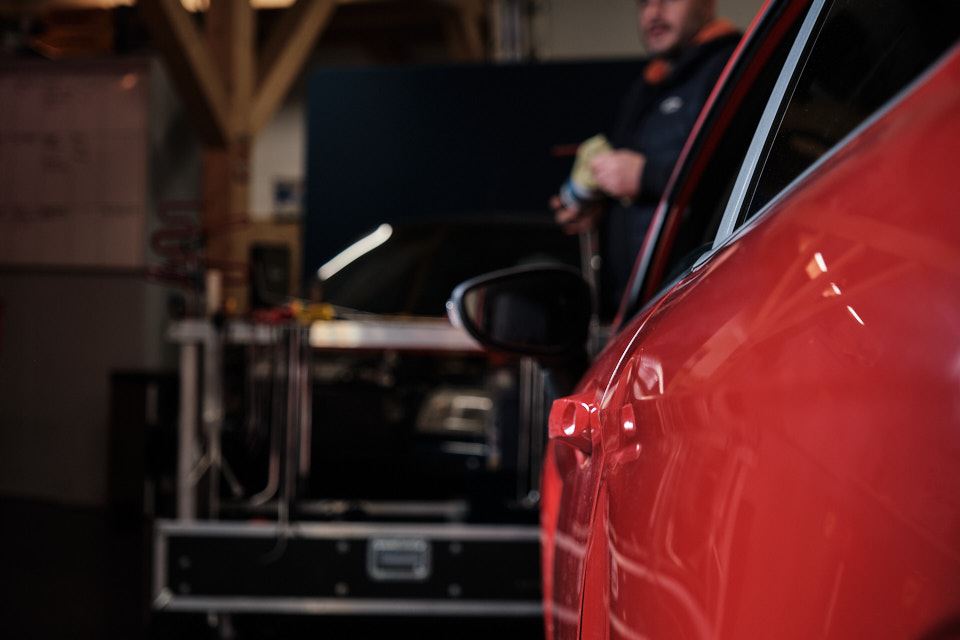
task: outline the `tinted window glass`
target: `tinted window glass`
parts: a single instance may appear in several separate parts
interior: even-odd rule
[[[669,283],[693,265],[700,256],[711,248],[744,157],[773,86],[800,24],[799,20],[790,33],[784,37],[783,44],[768,63],[764,65],[750,91],[744,98],[726,129],[679,220],[666,263],[665,282]]]
[[[323,299],[330,303],[351,309],[373,313],[388,314],[403,313],[414,293],[414,287],[420,276],[428,270],[439,239],[437,228],[395,226],[383,243],[361,254],[325,280],[323,284]]]
[[[799,175],[930,66],[957,39],[960,32],[960,3],[955,0],[835,0],[827,11],[800,73],[767,146],[747,209],[748,215],[753,215]]]
[[[542,223],[519,220],[492,220],[482,223],[452,223],[396,225],[383,243],[362,253],[324,281],[323,296],[325,301],[350,309],[381,314],[406,314],[432,316],[445,316],[445,304],[454,288],[463,281],[492,271],[529,263],[557,262],[580,268],[577,237],[564,235],[552,221]]]
[[[416,298],[410,308],[410,312],[417,315],[439,315],[445,313],[445,304],[454,288],[463,281],[497,270],[528,264],[558,263],[580,268],[579,244],[576,236],[565,235],[555,223],[549,221],[544,224],[487,225],[453,226],[446,230],[442,242],[435,255],[435,267],[419,286]]]

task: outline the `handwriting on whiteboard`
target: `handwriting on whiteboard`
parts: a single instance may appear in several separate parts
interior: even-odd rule
[[[81,267],[138,267],[144,265],[146,215],[148,199],[148,68],[142,64],[48,65],[29,64],[0,68],[0,264]]]

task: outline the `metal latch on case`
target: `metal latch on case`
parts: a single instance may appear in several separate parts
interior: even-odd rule
[[[431,545],[427,540],[418,538],[414,539],[387,538],[389,539],[374,539],[369,542],[367,556],[367,573],[372,580],[380,582],[394,582],[398,581],[419,582],[427,580],[431,573]]]

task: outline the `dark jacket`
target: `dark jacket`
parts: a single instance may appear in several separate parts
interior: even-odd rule
[[[609,132],[608,137],[615,148],[637,151],[645,156],[646,162],[642,176],[639,195],[628,207],[615,201],[609,210],[605,227],[606,265],[605,289],[608,308],[617,304],[624,291],[635,260],[655,208],[663,193],[687,138],[726,63],[740,39],[740,33],[730,33],[683,50],[675,59],[667,61],[669,72],[655,82],[649,69],[632,86],[622,102],[615,127]]]

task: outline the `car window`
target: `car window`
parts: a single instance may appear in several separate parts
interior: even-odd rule
[[[645,256],[641,256],[636,277],[622,311],[622,317],[629,318],[640,310],[648,300],[665,289],[711,247],[755,129],[798,32],[803,14],[809,3],[781,3],[767,14],[745,47],[702,127],[681,170],[673,193],[668,195],[668,212],[661,229],[651,230],[658,237],[648,264],[644,264]]]
[[[347,249],[328,264],[338,267],[323,280],[323,299],[332,304],[357,311],[393,315],[446,316],[445,304],[452,290],[461,282],[488,272],[524,264],[555,263],[581,267],[577,237],[565,235],[553,221],[505,220],[492,218],[482,224],[474,222],[443,222],[434,224],[384,225]],[[326,264],[320,271],[329,270]]]
[[[341,255],[353,253],[346,258],[343,266],[323,279],[323,299],[332,304],[359,311],[381,314],[394,314],[403,313],[409,300],[413,294],[414,283],[418,282],[418,275],[428,270],[439,241],[439,229],[420,226],[409,227],[382,225],[379,229],[347,248]],[[367,248],[364,244],[366,238],[374,237],[383,229],[387,229],[379,243]]]
[[[799,19],[784,39],[784,43],[759,70],[750,90],[741,99],[710,159],[682,211],[673,223],[676,227],[663,270],[665,276],[660,288],[674,280],[692,266],[700,256],[711,248],[722,218],[726,204],[732,190],[743,158],[746,153],[756,125],[766,105],[768,96],[799,25]]]
[[[920,75],[956,41],[960,32],[960,2],[952,0],[834,0],[822,14],[818,32],[811,39],[803,62],[771,131],[739,218],[741,224],[752,217],[803,172]]]
[[[495,224],[460,226],[452,226],[446,229],[435,256],[432,270],[417,284],[413,299],[408,302],[408,312],[417,315],[444,315],[446,303],[455,287],[462,282],[489,272],[529,264],[560,264],[580,268],[579,244],[575,236],[565,235],[551,219],[541,224]]]

